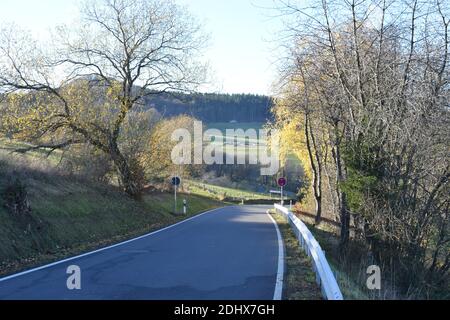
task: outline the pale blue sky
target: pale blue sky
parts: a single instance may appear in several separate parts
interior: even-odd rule
[[[197,17],[204,26],[204,30],[210,34],[210,44],[205,55],[212,69],[216,85],[204,89],[210,91],[218,91],[232,93],[248,93],[269,94],[272,83],[276,76],[276,70],[274,63],[276,56],[274,52],[275,44],[272,40],[276,39],[277,35],[282,26],[280,20],[269,18],[270,12],[259,7],[273,7],[273,0],[176,0],[181,4],[185,4],[193,15]],[[38,36],[45,37],[47,30],[60,23],[69,23],[77,14],[77,4],[80,0],[0,0],[0,22],[14,22],[32,31]]]

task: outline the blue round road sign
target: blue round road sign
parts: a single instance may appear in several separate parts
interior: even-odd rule
[[[173,177],[172,180],[172,185],[177,186],[179,186],[181,183],[181,179],[178,177]]]

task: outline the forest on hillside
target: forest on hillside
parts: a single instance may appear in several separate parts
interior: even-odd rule
[[[170,93],[163,93],[146,96],[144,104],[146,108],[154,108],[165,117],[171,117],[184,114],[192,116],[205,122],[228,122],[232,121],[243,122],[265,122],[271,119],[271,108],[273,104],[272,98],[266,96],[251,94],[229,94],[207,93],[190,93],[190,94],[175,92]]]

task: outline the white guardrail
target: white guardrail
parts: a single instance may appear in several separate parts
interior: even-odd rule
[[[293,229],[298,239],[301,246],[312,259],[313,267],[316,274],[316,280],[322,291],[323,296],[328,300],[343,300],[343,297],[334,275],[328,263],[324,253],[319,244],[305,224],[289,210],[281,205],[275,204],[274,206],[278,213],[282,213]]]

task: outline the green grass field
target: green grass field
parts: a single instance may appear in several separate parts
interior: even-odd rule
[[[258,156],[258,146],[266,146],[266,141],[258,140],[259,134],[259,130],[263,128],[264,123],[254,122],[256,123],[211,123],[207,124],[207,129],[217,129],[221,131],[223,136],[222,141],[223,142],[215,140],[211,144],[218,146],[222,145],[235,150],[235,155],[241,155]],[[234,145],[228,144],[225,138],[227,128],[232,130],[241,129],[245,131],[249,129],[253,129],[256,130],[256,138],[242,137],[235,137]],[[207,135],[210,140],[212,135]]]
[[[225,137],[227,129],[234,130],[241,129],[245,131],[246,131],[250,129],[254,129],[255,130],[257,135],[259,135],[259,130],[263,128],[264,123],[211,123],[207,124],[207,129],[216,129],[221,131]],[[250,139],[243,137],[237,137],[236,140],[239,144],[244,144],[247,140],[249,144],[253,144],[258,143],[258,139]]]
[[[224,132],[225,132],[226,129],[245,129],[243,130],[252,129],[258,130],[263,127],[264,123],[258,122],[246,122],[238,123],[240,122],[235,123],[223,122],[218,122],[214,123],[208,123],[207,126],[208,129],[218,129]]]
[[[209,184],[205,184],[200,182],[190,180],[185,183],[191,193],[208,197],[213,197],[218,199],[227,197],[236,198],[240,198],[248,200],[261,199],[270,199],[270,195],[257,193],[241,190],[217,186]]]
[[[278,200],[276,196],[271,197],[270,194],[264,193],[253,192],[249,191],[236,189],[225,187],[204,183],[197,181],[187,180],[185,184],[191,194],[194,194],[207,197],[210,197],[221,200],[225,198],[231,198],[249,200],[272,200],[276,201]],[[290,197],[286,197],[287,201],[292,199]]]

